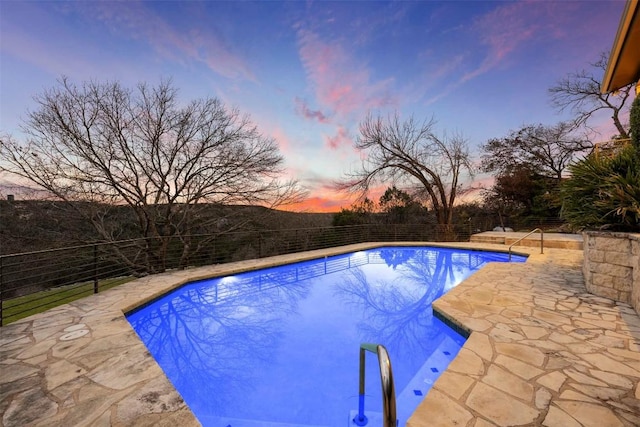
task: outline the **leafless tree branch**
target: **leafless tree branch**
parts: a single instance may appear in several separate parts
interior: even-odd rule
[[[560,111],[570,110],[575,116],[575,125],[580,126],[586,126],[593,115],[600,110],[609,111],[614,125],[620,137],[629,138],[629,126],[622,121],[626,112],[630,107],[627,103],[632,93],[633,84],[628,85],[613,93],[602,94],[600,90],[601,80],[607,67],[608,53],[603,52],[595,63],[591,63],[592,69],[569,74],[564,78],[558,81],[556,85],[549,89],[552,105]]]
[[[366,154],[359,170],[348,175],[336,185],[338,189],[359,192],[363,194],[375,183],[382,182],[402,183],[406,185],[418,184],[435,214],[440,225],[452,225],[454,203],[461,188],[460,179],[462,173],[472,171],[467,141],[460,135],[440,137],[434,131],[436,121],[432,119],[419,122],[412,117],[402,122],[397,114],[384,118],[368,115],[360,125],[360,135],[356,142],[356,148]]]
[[[196,99],[184,105],[178,100],[178,92],[168,80],[154,87],[142,83],[134,90],[126,89],[116,82],[86,82],[79,86],[63,77],[57,86],[35,97],[38,109],[28,113],[23,129],[28,138],[25,142],[3,136],[0,148],[0,170],[22,177],[67,202],[90,201],[95,210],[85,213],[105,241],[113,239],[113,232],[104,226],[105,211],[115,205],[128,205],[135,213],[140,236],[162,239],[169,236],[189,234],[194,226],[216,218],[204,218],[198,206],[205,203],[258,205],[273,207],[299,199],[303,194],[296,182],[283,180],[283,159],[274,140],[261,135],[251,121],[236,110],[227,109],[217,98]]]

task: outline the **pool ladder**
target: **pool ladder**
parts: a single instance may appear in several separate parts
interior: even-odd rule
[[[508,249],[509,257],[509,261],[511,261],[512,251],[512,247],[529,236],[536,232],[540,232],[541,237],[540,240],[540,253],[543,254],[544,238],[544,234],[543,230],[539,228],[535,228],[535,229],[531,231],[510,245]]]
[[[395,389],[390,358],[386,349],[383,345],[378,344],[362,343],[360,347],[359,378],[359,400],[358,413],[352,421],[359,426],[365,426],[368,420],[364,413],[365,374],[365,352],[368,351],[377,354],[380,371],[382,389],[383,411],[383,427],[397,427]]]

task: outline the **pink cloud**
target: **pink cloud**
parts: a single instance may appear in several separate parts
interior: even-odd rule
[[[301,115],[305,118],[311,120],[316,120],[321,123],[328,123],[329,119],[322,111],[318,110],[311,110],[308,106],[307,102],[301,98],[295,97],[295,103],[296,107],[295,109],[296,113]]]
[[[356,59],[350,56],[344,48],[338,43],[328,43],[320,39],[314,32],[303,29],[298,29],[298,36],[299,54],[308,78],[313,85],[318,102],[345,118],[355,113],[397,104],[397,102],[390,93],[392,79],[373,82],[370,76],[369,70]]]
[[[325,144],[327,147],[333,150],[336,150],[342,147],[351,147],[354,145],[353,140],[348,131],[345,127],[339,125],[337,132],[334,136],[324,136]]]

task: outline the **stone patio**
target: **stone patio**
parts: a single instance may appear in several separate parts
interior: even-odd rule
[[[553,427],[592,426],[640,426],[640,318],[629,305],[586,293],[581,271],[582,251],[545,249],[545,255],[532,255],[526,264],[489,264],[433,304],[434,308],[449,319],[472,332],[463,349],[435,385],[409,422],[408,426],[499,426],[541,425]]]
[[[640,318],[630,306],[586,293],[581,272],[582,250],[546,249],[543,256],[534,248],[517,248],[518,252],[531,253],[525,264],[489,264],[435,303],[434,308],[451,321],[472,332],[460,353],[437,382],[409,421],[407,426],[513,426],[517,425],[572,426],[640,426]],[[176,426],[200,425],[126,321],[124,313],[188,281],[380,246],[371,243],[181,271],[146,277],[22,320],[0,328],[0,426]],[[468,243],[449,246],[505,250],[505,245]]]

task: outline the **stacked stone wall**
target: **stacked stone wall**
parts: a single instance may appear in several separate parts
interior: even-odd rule
[[[636,239],[632,239],[631,246],[632,244],[632,256],[635,261],[635,265],[633,269],[633,285],[631,301],[632,306],[635,308],[636,312],[640,315],[640,237],[636,235]]]
[[[584,260],[583,271],[587,290],[594,294],[623,302],[630,303],[640,315],[640,234],[595,232],[587,232],[583,234],[584,242]]]

